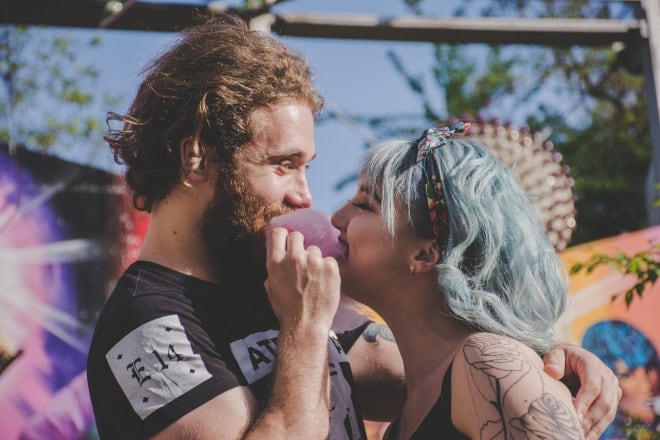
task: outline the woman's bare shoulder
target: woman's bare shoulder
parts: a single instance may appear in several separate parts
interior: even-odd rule
[[[533,431],[548,433],[549,438],[580,439],[582,434],[568,390],[559,382],[552,379],[543,372],[543,362],[539,355],[522,343],[506,336],[484,333],[474,333],[464,340],[455,357],[452,372],[452,419],[456,427],[473,438],[495,438],[506,432],[529,433]]]

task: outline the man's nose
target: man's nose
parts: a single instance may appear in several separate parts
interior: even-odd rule
[[[302,176],[297,179],[294,186],[287,194],[287,203],[296,208],[308,208],[312,206],[312,196],[308,186],[306,177]]]

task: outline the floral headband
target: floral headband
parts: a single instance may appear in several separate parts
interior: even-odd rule
[[[455,134],[464,134],[470,129],[470,123],[462,122],[457,122],[448,126],[442,127],[433,127],[426,130],[418,142],[417,147],[417,162],[424,168],[427,179],[424,185],[426,194],[429,212],[434,234],[437,239],[444,239],[448,236],[449,228],[448,214],[444,194],[442,182],[442,176],[438,167],[436,160],[433,160],[433,152],[438,148],[446,144],[449,139]]]

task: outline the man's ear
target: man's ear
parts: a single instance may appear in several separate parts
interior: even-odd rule
[[[434,270],[435,266],[441,261],[441,253],[436,239],[430,239],[422,242],[417,252],[414,256],[413,262],[411,264],[411,268],[414,267],[414,273],[422,273]]]
[[[189,136],[182,139],[180,143],[180,154],[182,178],[184,185],[191,186],[195,183],[205,180],[209,177],[208,157],[209,151],[204,145],[199,142],[195,142],[192,137]]]

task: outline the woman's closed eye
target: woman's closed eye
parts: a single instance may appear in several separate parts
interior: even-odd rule
[[[351,204],[357,208],[361,210],[373,211],[373,206],[369,203],[365,201],[350,201]]]

